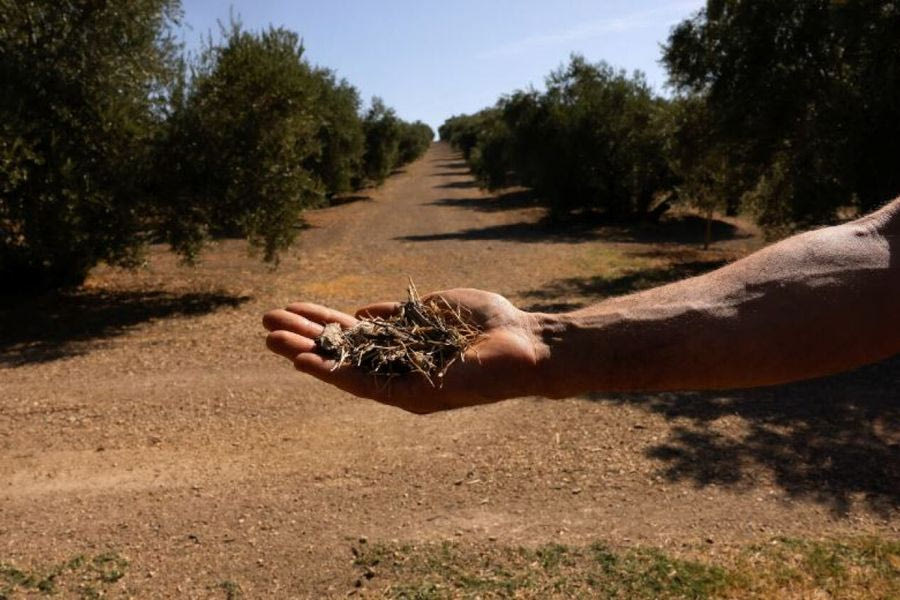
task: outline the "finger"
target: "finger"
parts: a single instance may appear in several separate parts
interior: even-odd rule
[[[273,352],[293,361],[300,353],[310,352],[315,348],[315,342],[311,339],[289,331],[277,330],[269,333],[266,339],[266,346]]]
[[[418,414],[425,414],[450,408],[440,398],[440,391],[435,389],[423,378],[416,374],[409,374],[393,379],[387,379],[383,376],[374,376],[348,366],[334,369],[334,361],[322,357],[314,353],[302,353],[293,360],[296,368],[353,395],[374,400]]]
[[[292,332],[310,338],[314,338],[320,335],[324,329],[322,325],[296,313],[281,309],[276,309],[266,313],[263,318],[263,324],[266,329],[270,331],[275,331],[280,330]]]
[[[350,315],[318,304],[302,302],[290,304],[285,310],[299,315],[316,323],[325,324],[333,322],[337,322],[344,328],[349,328],[353,326],[357,323],[357,319]]]
[[[396,314],[400,308],[400,302],[383,302],[369,305],[357,310],[355,316],[358,318],[387,318]]]
[[[335,360],[327,359],[313,352],[305,352],[294,357],[294,364],[297,370],[311,375],[325,382],[335,386],[354,395],[371,398],[369,391],[369,386],[362,372],[347,366],[335,369]]]

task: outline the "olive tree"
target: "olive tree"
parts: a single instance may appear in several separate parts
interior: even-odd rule
[[[20,289],[46,289],[80,284],[94,265],[101,261],[130,266],[140,261],[140,248],[148,235],[144,218],[154,199],[145,193],[151,145],[161,128],[168,87],[175,73],[177,50],[169,34],[170,26],[179,16],[178,0],[145,0],[98,2],[78,1],[0,0],[0,276]]]
[[[297,33],[274,27],[258,33],[247,32],[234,22],[220,45],[210,42],[202,55],[180,104],[174,107],[168,140],[162,148],[160,172],[172,173],[167,183],[169,204],[165,213],[172,246],[192,257],[207,234],[246,236],[255,247],[262,247],[265,259],[272,262],[295,238],[301,211],[322,202],[325,186],[307,167],[319,157],[323,144],[320,118],[315,108],[322,86],[308,64],[302,58],[303,48]],[[329,178],[340,179],[340,166],[329,165]],[[339,143],[330,139],[329,151]]]
[[[833,220],[839,207],[853,205],[866,212],[900,193],[900,170],[897,159],[900,154],[900,69],[900,3],[816,0],[802,2],[709,0],[704,8],[672,30],[663,58],[676,91],[703,97],[709,117],[710,136],[719,150],[729,179],[756,210],[762,224],[771,229]]]

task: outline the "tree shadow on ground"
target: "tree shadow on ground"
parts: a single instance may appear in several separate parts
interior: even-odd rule
[[[699,217],[689,215],[667,218],[658,223],[612,221],[602,214],[582,213],[553,219],[548,215],[540,219],[443,233],[400,237],[395,239],[421,242],[451,240],[472,241],[510,241],[522,243],[552,242],[571,243],[602,240],[609,242],[666,245],[701,244],[704,238],[705,221]],[[435,201],[435,204],[466,207],[481,211],[511,210],[516,203],[520,203],[519,208],[536,205],[526,194],[514,195],[505,201],[502,197],[457,199],[449,198]],[[712,242],[752,237],[751,235],[724,221],[714,221]]]
[[[643,222],[621,226],[611,225],[608,232],[608,240],[613,241],[647,244],[702,244],[705,238],[706,218],[697,215],[685,214],[665,215],[657,222]],[[750,232],[743,231],[733,224],[722,220],[715,219],[711,220],[711,242],[723,241],[735,239],[745,239],[753,236]]]
[[[525,310],[541,312],[556,312],[576,309],[610,297],[620,296],[696,276],[720,268],[729,261],[720,260],[692,261],[676,263],[662,267],[636,270],[612,277],[601,276],[559,279],[540,289],[529,290],[520,294],[524,298],[536,300],[535,303],[524,307]],[[564,300],[573,297],[585,298],[582,302],[574,302]]]
[[[444,233],[405,236],[394,238],[405,241],[426,242],[450,240],[471,241],[507,241],[523,243],[554,242],[563,243],[571,243],[591,241],[604,237],[593,226],[583,223],[571,223],[563,227],[556,223],[544,219],[538,221],[511,223]]]
[[[470,180],[463,181],[451,182],[434,186],[435,188],[446,189],[468,189],[475,188],[479,187],[477,182]]]
[[[444,163],[440,167],[447,170],[453,170],[461,172],[468,173],[469,171],[469,167],[465,161],[450,159],[452,160],[444,160],[440,162]]]
[[[482,212],[494,212],[539,207],[539,203],[528,190],[517,190],[485,197],[451,198],[442,198],[429,203],[431,205],[454,207]],[[435,186],[440,188],[461,187],[476,187],[476,183],[471,186],[458,186],[454,184]]]
[[[363,194],[352,194],[348,195],[338,195],[328,199],[328,206],[338,206],[351,203],[365,201],[372,201],[371,196]]]
[[[665,464],[661,474],[671,481],[691,481],[700,486],[715,485],[739,488],[753,488],[762,471],[770,473],[774,483],[794,499],[810,499],[828,506],[835,515],[846,515],[858,498],[872,511],[885,517],[900,507],[900,354],[892,358],[839,375],[777,387],[721,392],[591,395],[593,400],[636,405],[679,422],[666,439],[648,449],[647,454]],[[737,417],[746,424],[737,431],[717,426],[716,420]]]
[[[19,366],[31,363],[41,363],[86,353],[86,342],[120,335],[133,326],[156,319],[180,316],[192,316],[210,313],[222,308],[234,308],[248,301],[250,297],[219,293],[172,293],[160,291],[78,291],[50,295],[28,300],[5,298],[0,306],[0,366]]]

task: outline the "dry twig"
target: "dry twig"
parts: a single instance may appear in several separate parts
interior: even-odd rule
[[[419,373],[433,386],[440,387],[443,376],[455,361],[464,359],[464,354],[480,337],[481,331],[469,322],[460,307],[453,308],[443,297],[422,301],[411,280],[408,289],[408,300],[400,305],[398,312],[388,318],[374,317],[364,318],[352,328],[343,331],[338,323],[330,323],[316,340],[316,351],[322,355],[335,360],[334,370],[348,364],[371,374],[392,377],[414,372]]]

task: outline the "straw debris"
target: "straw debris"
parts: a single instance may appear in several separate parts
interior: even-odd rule
[[[465,352],[476,343],[482,331],[471,324],[462,307],[452,307],[443,297],[422,301],[412,281],[409,282],[407,301],[402,303],[397,313],[387,318],[375,317],[362,318],[353,328],[343,330],[338,323],[330,323],[316,340],[316,351],[321,355],[335,360],[334,370],[346,365],[351,365],[369,374],[386,376],[390,378],[410,373],[420,373],[433,387],[439,387],[446,372],[458,360],[463,361]]]

